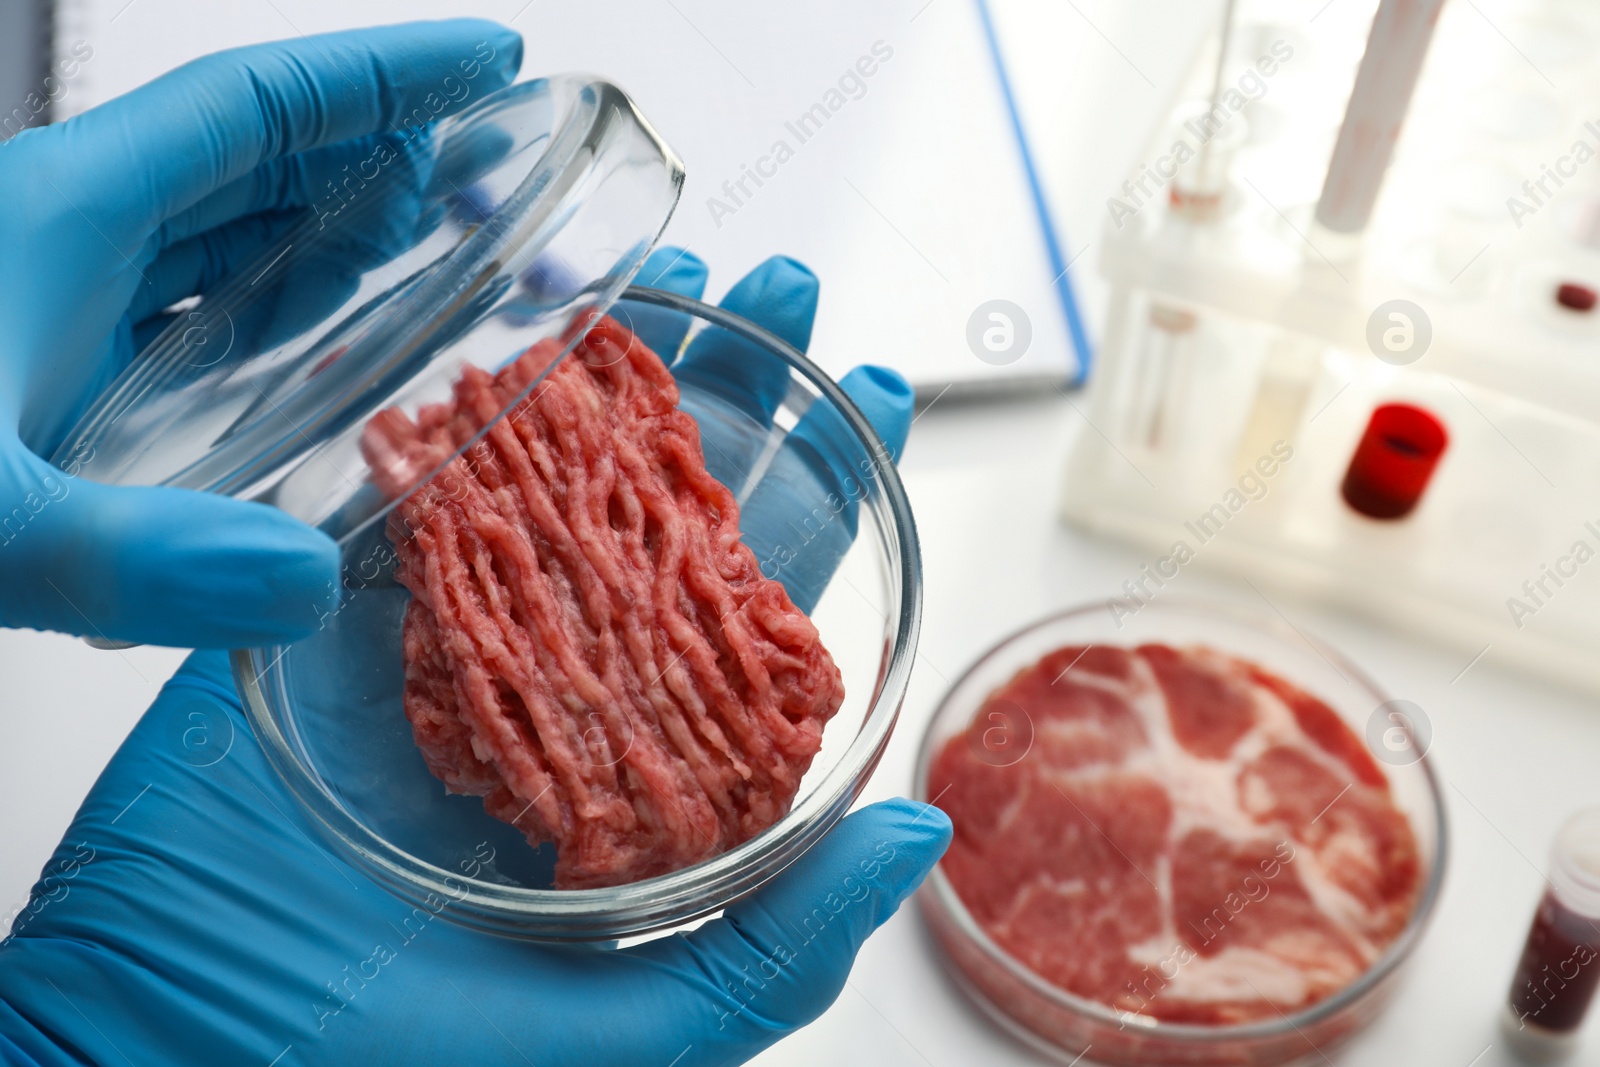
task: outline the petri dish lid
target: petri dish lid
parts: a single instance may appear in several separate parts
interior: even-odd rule
[[[420,485],[504,412],[481,411],[442,430],[444,450],[410,457],[375,455],[362,433],[373,417],[421,419],[474,369],[492,373],[536,345],[550,357],[527,384],[531,390],[613,302],[648,255],[675,208],[684,181],[684,166],[621,90],[592,76],[566,75],[510,86],[439,122],[400,125],[327,184],[326,196],[258,256],[184,308],[91,405],[57,450],[52,462],[100,483],[181,487],[269,503],[343,541]]]

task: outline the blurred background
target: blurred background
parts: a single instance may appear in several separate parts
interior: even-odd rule
[[[49,3],[15,2],[0,6],[0,100],[25,102],[28,95],[42,85],[51,61],[54,38],[54,5]],[[7,139],[19,129],[48,122],[52,116],[46,108],[39,114],[28,113],[18,122],[14,113],[0,128],[0,140]]]

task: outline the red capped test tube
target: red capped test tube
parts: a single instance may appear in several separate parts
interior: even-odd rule
[[[1376,407],[1351,460],[1342,485],[1343,499],[1356,511],[1374,519],[1397,519],[1410,513],[1419,502],[1450,440],[1443,424],[1427,410],[1408,404],[1391,403]]]

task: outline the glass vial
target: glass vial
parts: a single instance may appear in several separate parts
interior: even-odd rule
[[[1179,435],[1184,409],[1189,398],[1196,343],[1197,316],[1190,310],[1153,302],[1139,352],[1131,371],[1124,439],[1136,446],[1156,453],[1170,448]]]
[[[1248,124],[1244,113],[1234,113],[1214,102],[1192,101],[1179,109],[1174,117],[1173,146],[1172,163],[1158,165],[1171,167],[1173,171],[1168,197],[1172,215],[1191,223],[1215,222],[1226,213],[1235,156],[1248,140]]]
[[[1528,1058],[1541,1062],[1564,1057],[1576,1046],[1577,1034],[1600,984],[1600,807],[1576,813],[1562,828],[1553,847],[1548,888],[1538,908],[1512,982],[1504,1025],[1515,1046]]]
[[[1264,357],[1254,400],[1239,441],[1234,464],[1235,470],[1247,470],[1269,453],[1275,442],[1282,441],[1293,443],[1297,435],[1314,379],[1321,366],[1321,350],[1317,344],[1295,335],[1279,334],[1271,343]]]

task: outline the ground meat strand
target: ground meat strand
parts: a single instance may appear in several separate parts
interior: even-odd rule
[[[392,513],[388,532],[397,545],[396,577],[413,595],[403,623],[404,709],[429,768],[451,792],[484,796],[487,811],[521,829],[531,843],[556,842],[558,889],[623,884],[690,866],[748,840],[786,815],[844,693],[840,674],[811,623],[739,540],[739,510],[732,493],[706,471],[696,421],[678,408],[678,386],[661,360],[619,324],[604,318],[530,396]],[[495,375],[468,367],[449,402],[422,408],[415,422],[393,408],[372,419],[362,441],[380,491],[399,496],[511,402],[553,360],[556,342],[542,342]]]

